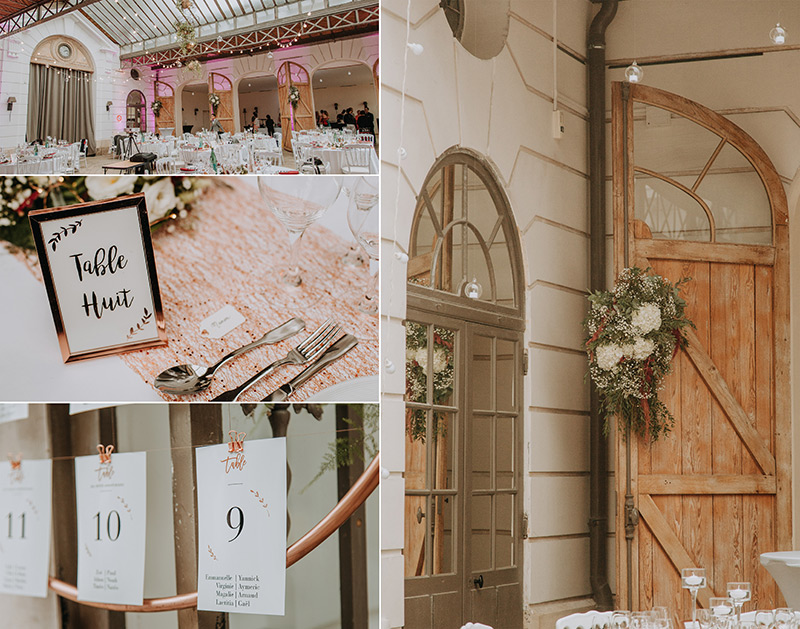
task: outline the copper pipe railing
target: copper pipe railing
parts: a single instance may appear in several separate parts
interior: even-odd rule
[[[287,549],[287,568],[301,559],[317,547],[344,523],[367,498],[379,484],[379,455],[376,455],[370,464],[351,488],[330,512],[302,537]],[[144,600],[142,605],[109,604],[82,600],[78,601],[77,587],[60,580],[49,577],[49,588],[63,598],[89,606],[113,611],[134,612],[160,612],[197,607],[197,592]]]

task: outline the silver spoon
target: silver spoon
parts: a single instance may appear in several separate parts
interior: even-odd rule
[[[305,328],[305,322],[298,318],[292,318],[274,329],[268,332],[262,337],[231,352],[211,366],[185,364],[172,367],[164,371],[156,377],[154,384],[155,388],[172,395],[187,395],[201,391],[209,386],[216,371],[226,363],[239,355],[262,345],[276,343],[292,336]]]

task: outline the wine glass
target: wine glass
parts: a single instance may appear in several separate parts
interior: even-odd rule
[[[372,273],[364,294],[357,304],[358,309],[368,314],[378,314],[378,282],[379,276],[377,265],[379,254],[380,237],[379,232],[379,181],[377,176],[371,177],[360,177],[350,192],[347,216],[349,227],[355,238],[370,258],[371,266],[375,266],[375,272]]]
[[[282,271],[281,279],[284,284],[298,288],[303,282],[300,266],[300,257],[302,237],[306,229],[320,218],[334,202],[340,193],[342,180],[338,177],[294,176],[276,176],[258,176],[258,188],[267,208],[274,214],[287,230],[290,242],[290,255],[287,267]]]
[[[795,616],[793,610],[789,608],[776,608],[774,611],[774,625],[776,629],[791,629],[796,626]]]
[[[611,629],[629,629],[631,620],[630,616],[630,612],[626,610],[616,610],[612,613],[611,622]]]
[[[701,568],[685,568],[681,570],[682,583],[682,587],[689,590],[692,597],[692,624],[694,628],[697,618],[697,597],[698,591],[706,586],[706,578],[705,569]]]
[[[736,611],[737,623],[741,623],[741,610],[744,603],[751,600],[751,586],[749,582],[728,582],[726,588],[727,596],[733,601]]]

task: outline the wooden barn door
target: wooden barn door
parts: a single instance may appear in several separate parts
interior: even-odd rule
[[[653,444],[634,437],[617,436],[617,607],[635,609],[665,606],[674,611],[676,622],[690,617],[690,598],[680,585],[681,568],[705,567],[709,586],[699,593],[698,605],[707,607],[709,596],[724,595],[728,581],[751,581],[754,597],[748,609],[777,608],[782,602],[778,588],[758,560],[762,552],[791,549],[791,462],[790,439],[788,223],[785,190],[770,160],[750,136],[722,116],[679,96],[643,85],[613,84],[613,144],[614,256],[616,273],[626,266],[648,267],[671,280],[692,277],[681,291],[697,329],[688,334],[689,348],[678,353],[660,396],[676,418],[673,433]]]
[[[156,130],[175,128],[174,109],[174,90],[171,85],[160,81],[154,81],[154,91],[155,99],[162,101],[162,107],[159,113],[159,116],[155,117],[155,126]],[[179,135],[179,133],[173,133],[173,135]]]
[[[294,62],[285,62],[279,69],[277,74],[282,134],[283,148],[292,151],[292,131],[314,129],[316,125],[314,106],[309,74],[305,68]],[[295,86],[299,90],[300,99],[296,107],[290,106],[288,99],[290,86]]]
[[[225,131],[230,133],[234,133],[233,112],[233,106],[232,85],[230,79],[222,74],[210,72],[208,80],[209,82],[209,93],[215,93],[219,95],[220,99],[220,103],[215,113]]]

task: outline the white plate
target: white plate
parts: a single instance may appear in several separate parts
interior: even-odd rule
[[[312,402],[378,402],[378,395],[379,377],[377,375],[354,378],[331,386],[308,398],[307,401]]]

